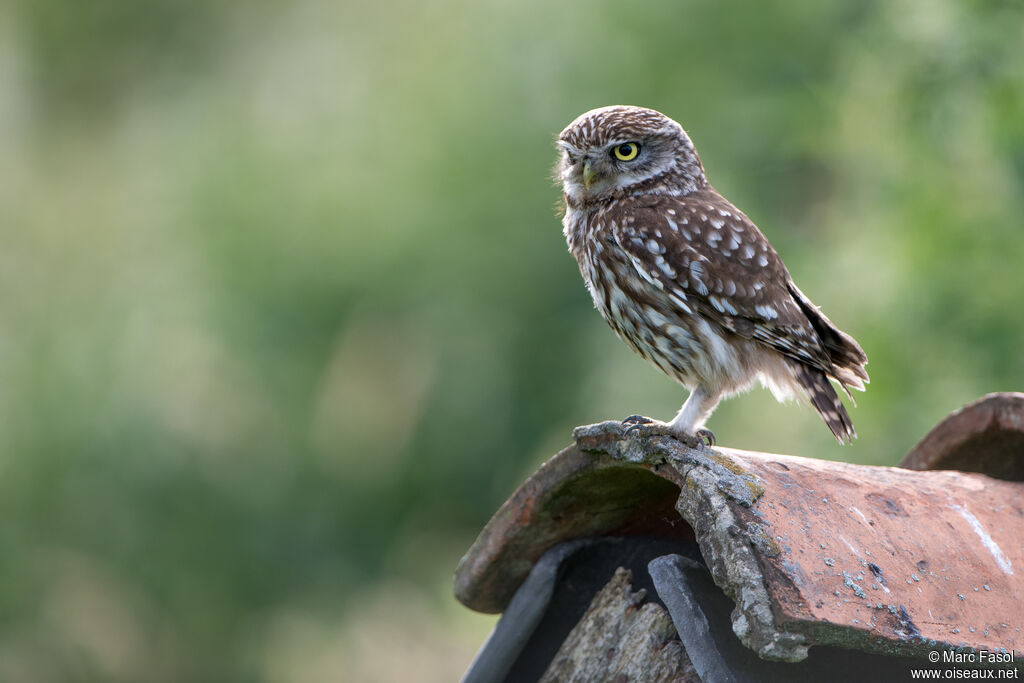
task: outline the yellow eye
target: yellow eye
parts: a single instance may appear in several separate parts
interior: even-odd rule
[[[613,150],[614,157],[621,161],[630,161],[636,158],[639,152],[639,144],[630,142],[617,145]]]

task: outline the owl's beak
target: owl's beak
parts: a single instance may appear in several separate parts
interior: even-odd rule
[[[583,171],[582,175],[585,188],[589,190],[597,173],[589,161],[586,161],[583,167]]]

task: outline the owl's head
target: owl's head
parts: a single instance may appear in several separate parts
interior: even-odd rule
[[[692,142],[678,123],[657,111],[633,106],[610,106],[592,110],[578,117],[561,132],[557,141],[561,154],[556,170],[568,203],[572,206],[586,206],[612,197],[642,194],[687,194],[701,188],[706,183],[703,168]]]

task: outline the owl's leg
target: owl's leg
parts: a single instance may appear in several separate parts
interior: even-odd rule
[[[702,427],[719,402],[720,394],[699,386],[693,390],[677,415],[669,424],[638,415],[633,415],[622,421],[625,436],[634,435],[642,437],[669,435],[693,447],[716,444],[714,433]]]
[[[701,441],[707,441],[709,445],[714,445],[715,437],[713,433],[702,427],[720,401],[720,393],[710,390],[703,386],[699,385],[694,388],[676,416],[668,425],[671,433],[678,438],[687,437],[692,438],[696,436]]]

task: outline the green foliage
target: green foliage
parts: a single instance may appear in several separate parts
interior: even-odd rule
[[[868,351],[872,383],[851,414],[862,438],[840,449],[810,409],[776,405],[760,390],[721,406],[710,425],[728,446],[891,465],[945,413],[987,392],[1023,388],[1024,263],[1024,11],[1018,2],[711,2],[520,2],[236,3],[37,0],[0,7],[0,287],[0,680],[334,680],[336,642],[379,623],[378,641],[407,634],[408,671],[340,646],[345,669],[367,679],[459,675],[480,636],[447,604],[448,574],[483,523],[528,472],[567,441],[573,425],[637,413],[669,418],[686,394],[632,355],[598,319],[560,234],[551,172],[553,135],[584,110],[616,102],[652,106],[683,122],[702,153],[711,181],[769,234],[803,290]],[[401,620],[429,629],[444,625],[443,637],[417,651]]]

